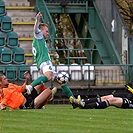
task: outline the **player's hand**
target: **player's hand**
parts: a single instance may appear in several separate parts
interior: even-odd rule
[[[6,108],[6,106],[2,104],[0,104],[0,110],[5,110]]]
[[[30,75],[28,71],[27,70],[24,74],[24,77],[27,79],[31,78],[30,77]]]
[[[39,12],[36,16],[37,19],[40,19],[42,16],[43,15]]]

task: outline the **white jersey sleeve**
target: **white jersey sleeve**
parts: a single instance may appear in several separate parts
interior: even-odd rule
[[[37,39],[42,39],[43,38],[42,31],[38,28],[39,24],[39,19],[36,18],[35,24],[34,27],[34,37]]]
[[[43,37],[42,32],[39,28],[38,31],[38,33],[34,32],[34,37],[37,39],[42,39]]]

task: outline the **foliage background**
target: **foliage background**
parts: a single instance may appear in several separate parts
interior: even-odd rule
[[[54,22],[56,25],[57,32],[56,37],[61,38],[78,38],[78,36],[74,27],[69,16],[69,14],[52,14],[52,19],[53,17]],[[133,34],[133,0],[115,0],[121,15],[129,32],[132,37]],[[56,53],[55,51],[54,56],[53,64],[57,64],[61,63],[66,64],[65,58],[66,60],[67,56],[67,50],[57,50],[60,49],[68,49],[68,46],[66,41],[62,39],[63,40],[60,40],[56,41],[55,45],[54,45],[56,49]],[[84,50],[78,50],[76,51],[72,50],[70,53],[70,57],[85,57],[85,53]],[[78,49],[82,49],[82,44],[81,46],[80,42],[76,42],[75,40],[71,40],[69,47],[69,49]],[[75,60],[71,60],[70,63],[76,63]],[[86,60],[83,60],[83,64],[86,63],[87,63]],[[60,57],[60,61],[59,59]]]

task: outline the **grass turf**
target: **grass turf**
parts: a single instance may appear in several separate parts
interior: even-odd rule
[[[49,105],[46,105],[45,109],[36,110],[30,109],[32,110],[17,110],[9,111],[8,109],[4,111],[0,111],[0,133],[132,133],[133,131],[133,110],[131,109],[119,109],[114,107],[110,107],[106,109],[93,109],[89,110],[77,109],[72,109],[72,105],[53,105],[47,104]]]

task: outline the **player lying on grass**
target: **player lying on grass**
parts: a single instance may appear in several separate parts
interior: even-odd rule
[[[25,71],[24,76],[26,79],[23,85],[21,86],[19,86],[15,84],[9,83],[8,80],[5,75],[1,74],[0,77],[0,110],[2,110],[6,109],[6,106],[9,106],[11,110],[18,108],[23,109],[39,109],[43,107],[52,97],[52,93],[54,95],[56,92],[56,88],[51,89],[53,90],[48,89],[42,84],[38,86],[35,87],[30,95],[24,92],[26,92],[26,88],[25,87],[27,83],[28,85],[28,81],[30,77],[30,76],[28,72],[26,72]]]
[[[32,44],[32,52],[37,65],[38,70],[42,76],[41,76],[35,80],[29,85],[26,86],[27,90],[28,90],[27,93],[30,94],[34,87],[40,84],[45,83],[53,79],[57,76],[57,72],[54,71],[53,68],[52,62],[50,57],[49,52],[45,39],[47,39],[49,35],[48,29],[48,25],[43,23],[40,23],[40,19],[42,18],[42,14],[39,12],[36,16],[36,18],[34,28],[34,38]],[[69,99],[70,96],[74,97],[73,93],[72,92],[68,86],[67,84],[61,84],[62,91],[63,91]]]
[[[126,94],[113,94],[105,96],[100,97],[98,98],[82,99],[81,98],[79,94],[77,98],[77,99],[72,98],[74,97],[70,97],[70,103],[72,103],[74,105],[73,108],[80,107],[78,108],[87,109],[102,109],[106,108],[110,106],[114,106],[118,108],[122,108],[127,109],[125,108],[132,109],[133,109],[133,90],[130,86],[126,85],[127,90],[128,90],[130,91]]]

